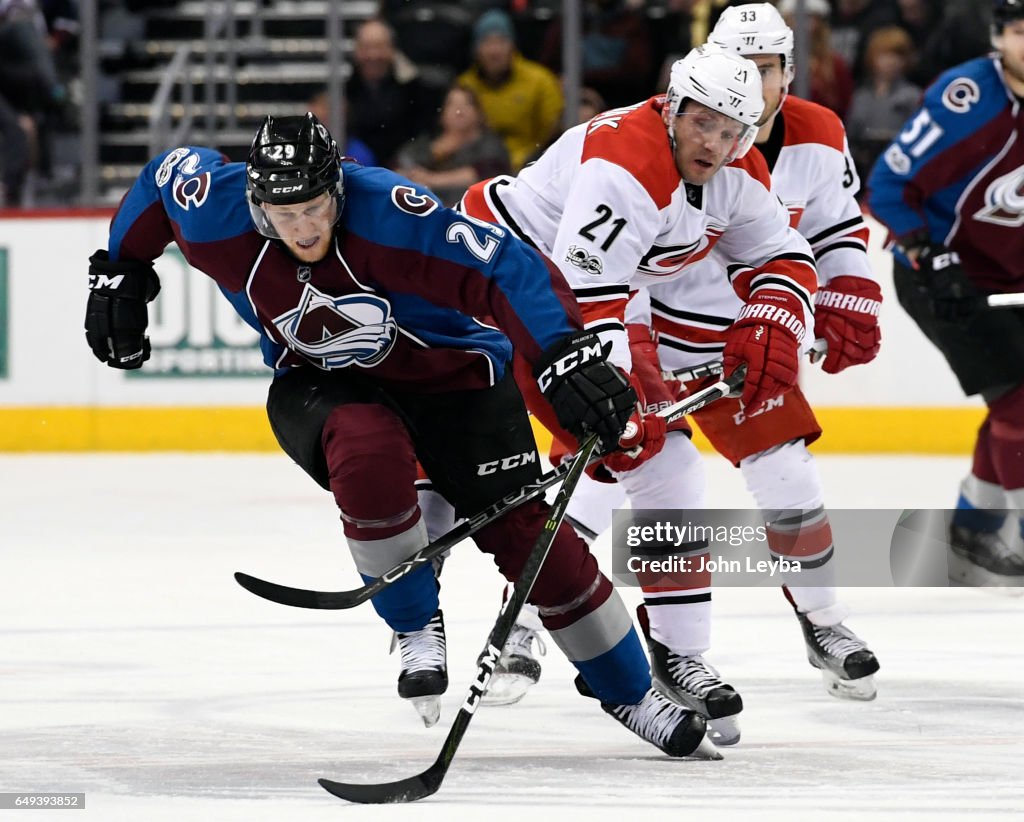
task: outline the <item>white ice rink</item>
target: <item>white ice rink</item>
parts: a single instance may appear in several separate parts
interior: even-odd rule
[[[670,761],[628,733],[572,689],[572,669],[554,648],[547,654],[542,682],[516,707],[480,709],[440,793],[416,806],[357,807],[330,796],[315,783],[320,775],[347,781],[384,781],[414,774],[431,763],[472,676],[474,661],[498,609],[501,582],[487,559],[464,544],[446,565],[442,598],[448,627],[451,686],[440,725],[428,731],[394,693],[398,662],[387,654],[389,633],[368,605],[347,613],[292,610],[257,599],[233,583],[235,570],[302,587],[348,588],[356,582],[332,501],[282,456],[5,456],[0,461],[0,791],[85,792],[85,813],[36,812],[25,819],[108,820],[567,819],[788,820],[1018,818],[1024,813],[1024,600],[961,589],[849,589],[850,624],[880,656],[879,698],[870,704],[843,703],[825,694],[818,675],[806,662],[799,627],[778,591],[729,589],[715,593],[715,645],[710,656],[744,696],[743,741],[719,762]],[[828,503],[834,507],[950,507],[967,459],[821,458]],[[738,473],[717,459],[708,463],[712,506],[748,505]],[[636,591],[622,590],[628,605],[637,602]]]

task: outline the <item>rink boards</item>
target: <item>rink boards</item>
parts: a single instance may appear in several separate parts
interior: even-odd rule
[[[277,449],[262,411],[270,372],[261,364],[254,331],[243,323],[208,278],[186,265],[173,245],[156,264],[163,290],[150,310],[153,357],[141,372],[121,372],[99,365],[85,345],[83,326],[88,255],[105,243],[110,213],[94,212],[85,214],[55,213],[37,217],[0,219],[0,451],[263,451]],[[892,291],[890,258],[881,248],[884,232],[872,221],[871,257],[885,296],[882,312],[883,344],[879,358],[869,366],[831,377],[810,366],[801,379],[826,433],[814,448],[820,452],[967,453],[983,413],[979,402],[964,398],[943,360],[901,310]],[[543,448],[548,436],[539,429],[538,439]]]

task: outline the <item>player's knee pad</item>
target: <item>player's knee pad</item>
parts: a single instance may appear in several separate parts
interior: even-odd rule
[[[626,490],[633,508],[668,509],[702,509],[705,503],[706,479],[703,459],[690,439],[681,432],[667,435],[665,445],[659,453],[633,471],[618,473],[616,477]]]
[[[417,491],[418,503],[428,536],[431,542],[446,534],[454,528],[456,519],[454,508],[438,491],[417,481]]]
[[[823,505],[821,483],[816,464],[802,439],[791,441],[743,459],[739,464],[748,489],[761,510],[809,510]]]

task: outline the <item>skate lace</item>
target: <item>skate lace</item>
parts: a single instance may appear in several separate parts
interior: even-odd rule
[[[711,666],[700,656],[680,656],[673,653],[668,662],[669,671],[674,681],[685,690],[697,696],[702,698],[716,688],[723,687],[724,683],[715,669]]]
[[[819,645],[831,656],[842,659],[855,652],[867,649],[867,645],[848,629],[841,625],[833,626],[813,626],[814,636]]]
[[[669,700],[656,691],[650,690],[639,704],[618,706],[613,709],[616,716],[631,730],[643,738],[659,746],[666,745],[685,710]]]
[[[505,646],[504,653],[509,656],[519,655],[533,658],[532,642],[536,640],[539,655],[546,656],[546,645],[537,632],[524,626],[516,624]]]
[[[398,631],[395,636],[401,659],[402,671],[413,671],[433,668],[444,669],[446,664],[446,644],[443,624],[439,615],[435,615],[422,630],[403,633]]]

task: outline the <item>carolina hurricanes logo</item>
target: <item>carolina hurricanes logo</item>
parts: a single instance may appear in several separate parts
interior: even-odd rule
[[[702,259],[709,253],[724,231],[720,228],[709,226],[704,236],[695,242],[684,245],[652,246],[644,256],[638,266],[638,271],[651,276],[666,277],[679,273],[683,268]]]
[[[1024,165],[992,181],[985,193],[985,205],[974,214],[974,218],[980,221],[1008,227],[1019,227],[1024,224]]]
[[[376,295],[356,294],[337,297],[325,294],[306,283],[298,307],[276,318],[273,322],[285,343],[294,350],[327,369],[343,368],[353,364],[363,367],[371,367],[385,358],[392,348],[397,336],[397,324],[391,315],[391,307],[388,301]]]

